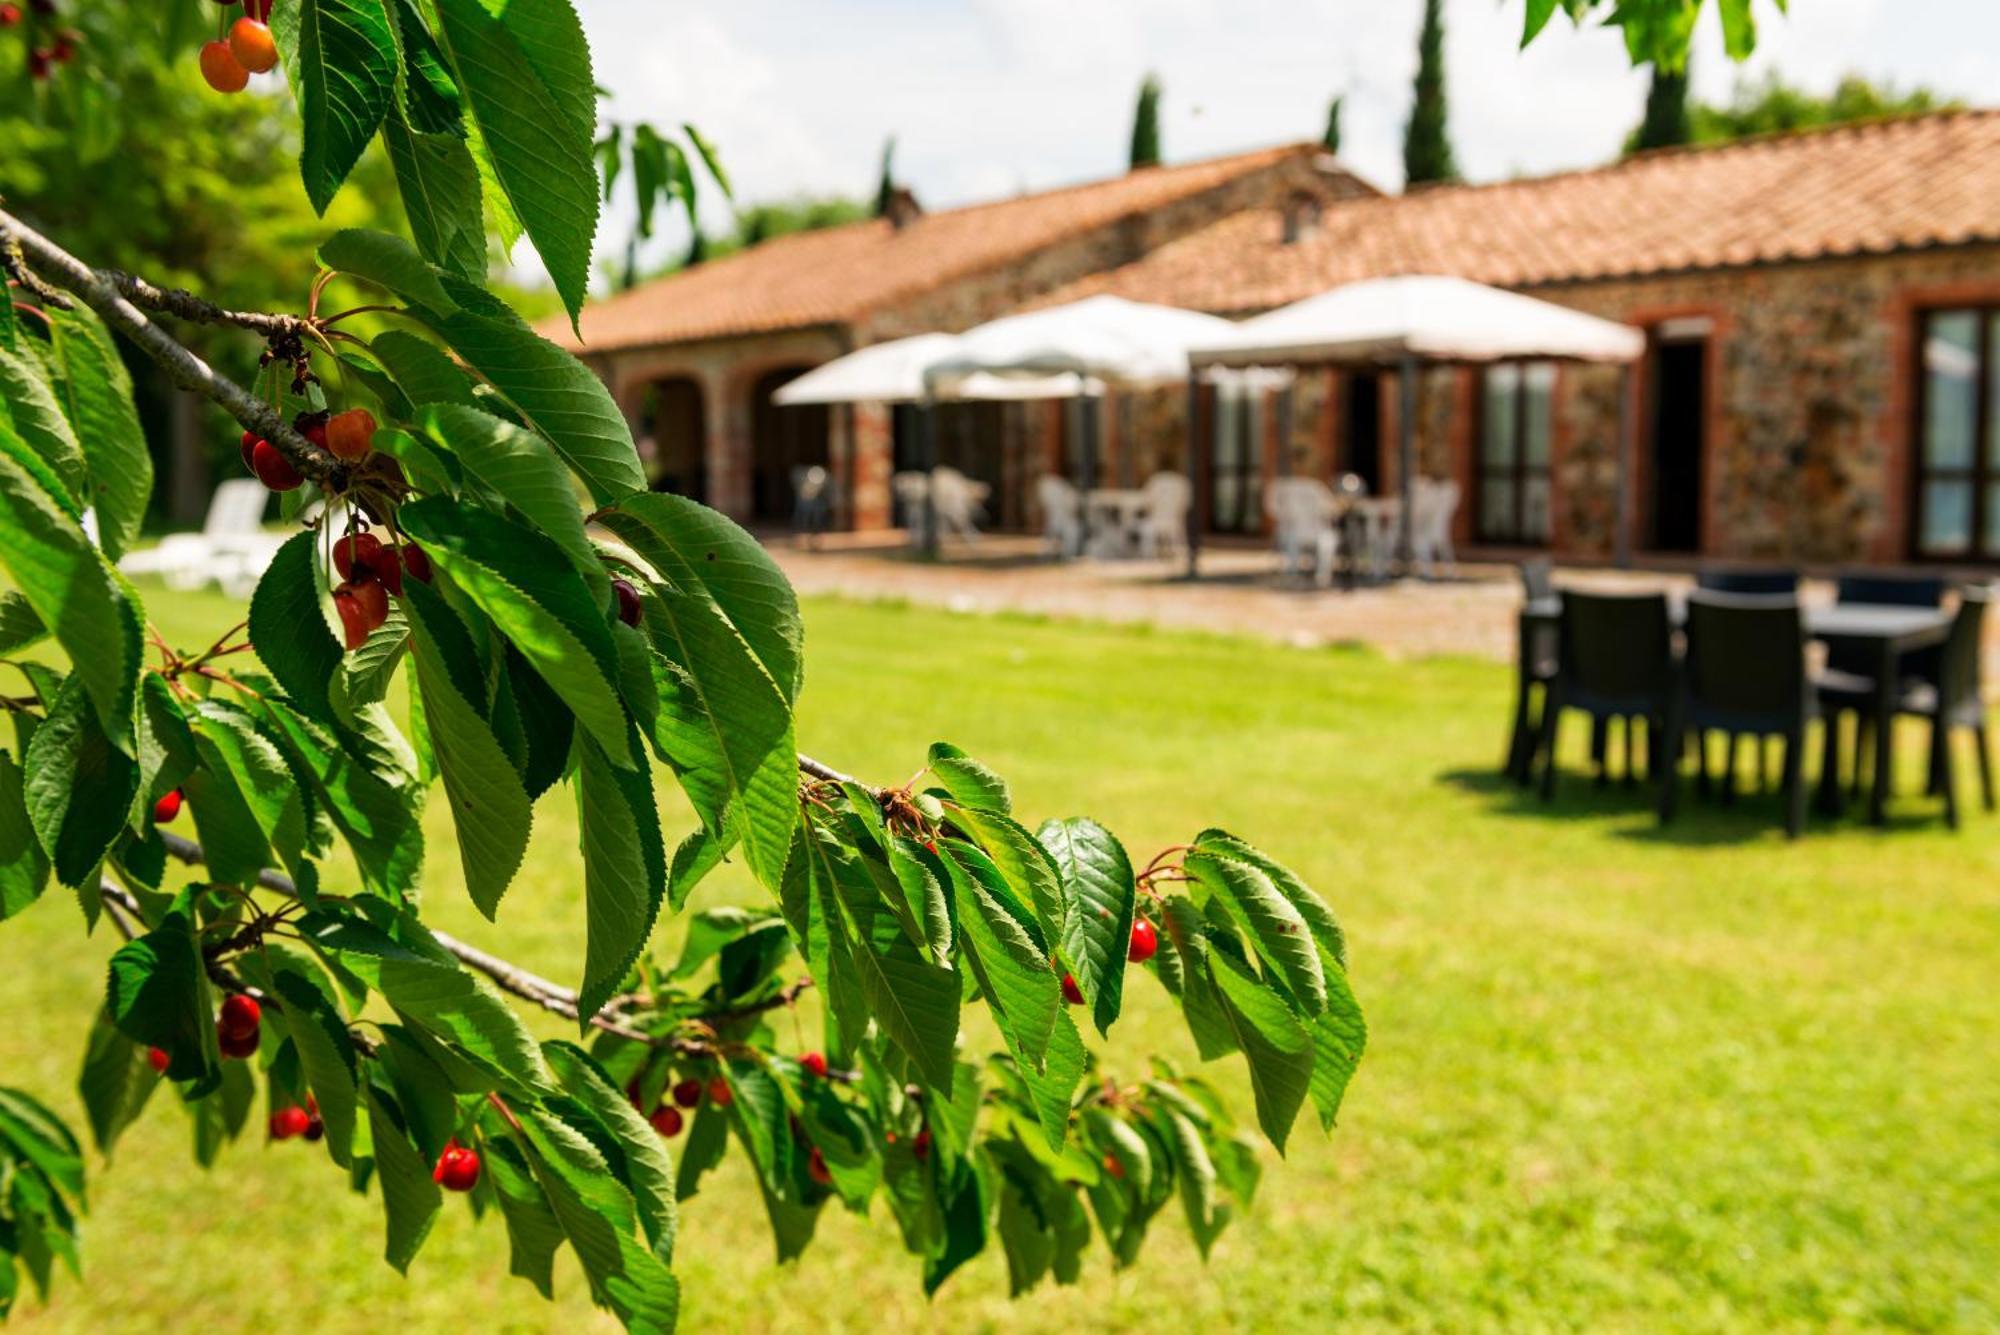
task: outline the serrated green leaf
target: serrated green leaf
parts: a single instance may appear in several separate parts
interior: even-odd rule
[[[510,1273],[530,1281],[545,1299],[552,1297],[552,1265],[554,1255],[565,1239],[561,1225],[521,1151],[509,1141],[488,1141],[483,1161],[505,1220],[510,1241]]]
[[[1261,959],[1281,979],[1307,1018],[1320,1014],[1326,1006],[1326,985],[1317,944],[1302,915],[1262,870],[1249,863],[1205,853],[1189,853],[1182,864],[1188,876],[1215,895],[1237,925],[1247,933]]]
[[[50,863],[27,812],[22,770],[6,752],[0,750],[0,922],[18,914],[36,902],[47,885]]]
[[[1025,910],[1008,902],[1010,897],[997,869],[976,847],[955,841],[942,842],[943,863],[952,882],[957,909],[959,949],[977,978],[997,1023],[1024,1072],[1041,1072],[1062,1005],[1059,976],[1025,920]]]
[[[607,581],[586,533],[577,494],[568,469],[542,436],[477,409],[450,403],[432,403],[419,411],[420,422],[430,437],[455,455],[467,471],[522,514],[526,521],[561,547],[598,594]]]
[[[109,1159],[122,1132],[137,1118],[162,1078],[149,1065],[145,1048],[129,1040],[101,1011],[93,1022],[78,1087],[99,1153]]]
[[[407,1131],[399,1109],[382,1091],[369,1084],[365,1089],[372,1152],[378,1181],[381,1185],[386,1218],[385,1259],[400,1272],[405,1273],[425,1240],[442,1205],[442,1194],[432,1175],[432,1166],[421,1158]]]
[[[566,1042],[554,1041],[544,1044],[544,1057],[567,1093],[592,1114],[610,1134],[610,1143],[599,1147],[612,1173],[631,1196],[640,1227],[661,1264],[671,1265],[677,1229],[677,1212],[673,1165],[664,1140],[595,1061],[580,1048]]]
[[[1215,950],[1209,956],[1224,1016],[1247,1060],[1259,1124],[1275,1148],[1283,1155],[1288,1134],[1309,1088],[1314,1062],[1313,1040],[1305,1024],[1275,990],[1266,985],[1226,951]]]
[[[105,733],[117,748],[130,754],[137,683],[142,657],[142,639],[137,611],[119,579],[77,524],[5,449],[0,449],[0,565],[67,653],[94,706]],[[0,427],[0,437],[16,438],[10,428]]]
[[[1106,1033],[1121,1011],[1124,973],[1131,940],[1137,892],[1133,869],[1122,845],[1108,830],[1085,817],[1046,822],[1038,831],[1038,841],[1055,863],[1062,886],[1062,950],[1101,1034]]]
[[[282,1003],[282,1020],[297,1049],[306,1080],[316,1100],[329,1153],[337,1165],[350,1166],[356,1122],[358,1058],[344,1016],[332,992],[318,972],[294,956],[274,952],[273,984]]]
[[[277,736],[312,780],[317,802],[353,852],[358,870],[371,891],[398,900],[412,891],[423,857],[422,790],[414,786],[399,788],[382,781],[370,768],[358,763],[329,736],[281,702],[267,702],[265,714]]]
[[[1240,839],[1221,830],[1209,829],[1197,836],[1195,846],[1199,851],[1213,852],[1251,864],[1261,870],[1300,913],[1321,949],[1344,968],[1346,963],[1345,935],[1329,905],[1292,871]]]
[[[82,1204],[86,1195],[85,1169],[80,1145],[60,1118],[23,1090],[0,1086],[0,1141],[9,1142],[17,1153],[64,1193]]]
[[[134,1043],[165,1050],[170,1060],[167,1075],[177,1081],[194,1081],[196,1090],[212,1088],[220,1060],[208,984],[194,930],[191,890],[181,892],[153,930],[122,946],[110,959],[106,1013],[113,1024]]]
[[[1060,872],[1049,851],[1026,828],[999,810],[960,805],[955,799],[945,808],[951,822],[970,833],[1001,873],[1014,901],[1029,908],[1037,938],[1054,952],[1060,942],[1068,911]]]
[[[442,269],[474,282],[483,282],[486,274],[486,247],[479,172],[465,140],[453,134],[422,132],[412,126],[399,106],[386,116],[381,131],[412,235],[421,254]]]
[[[0,654],[10,654],[35,643],[47,636],[48,632],[28,600],[18,592],[11,591],[0,595]]]
[[[375,230],[351,228],[336,232],[320,244],[318,255],[323,266],[373,284],[392,294],[449,317],[458,308],[416,247],[399,235]]]
[[[617,769],[591,737],[579,737],[577,796],[585,886],[587,938],[584,977],[579,992],[578,1015],[584,1025],[619,988],[649,936],[666,894],[665,852],[648,769]]]
[[[930,746],[927,758],[928,767],[955,801],[964,806],[997,812],[1003,815],[1011,814],[1011,800],[1004,780],[992,769],[949,743],[935,742]]]
[[[1367,1028],[1360,1006],[1352,993],[1345,970],[1332,960],[1326,960],[1328,1002],[1326,1010],[1312,1022],[1311,1029],[1314,1047],[1314,1060],[1310,1090],[1324,1131],[1330,1131],[1366,1044]]]
[[[50,325],[54,394],[80,445],[88,477],[82,501],[96,512],[102,548],[115,561],[137,539],[153,486],[154,469],[133,400],[131,378],[109,334],[94,313],[80,306],[46,312]]]
[[[88,505],[89,477],[84,451],[69,420],[65,417],[40,362],[25,346],[12,350],[0,349],[0,424],[4,424],[61,485],[56,497],[66,512],[77,515]]]
[[[302,865],[306,831],[303,801],[287,762],[277,746],[257,729],[252,718],[239,709],[209,701],[197,702],[189,719],[203,773],[213,778],[227,775],[266,844],[295,875]],[[257,868],[250,868],[248,876],[230,875],[229,880],[254,879]]]
[[[260,578],[249,604],[248,633],[259,659],[302,713],[327,726],[338,722],[329,701],[328,685],[342,664],[342,648],[326,624],[320,608],[319,575],[314,559],[315,532],[303,531],[284,541]]]
[[[23,757],[25,810],[61,885],[80,888],[93,880],[97,868],[123,830],[141,780],[137,762],[116,748],[105,734],[87,696],[80,673],[73,673],[64,683],[51,710],[36,729]]]
[[[392,106],[399,52],[383,0],[298,0],[274,7],[271,21],[287,74],[298,103],[303,135],[300,169],[307,196],[317,213],[323,214]]]

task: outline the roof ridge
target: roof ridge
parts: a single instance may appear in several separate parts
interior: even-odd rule
[[[1608,162],[1533,175],[1491,181],[1421,183],[1384,199],[1406,199],[1441,194],[1496,190],[1514,187],[1531,187],[1579,177],[1603,176],[1660,162],[1690,157],[1713,157],[1781,145],[1788,148],[1844,134],[1858,136],[1908,128],[1917,123],[1966,118],[2000,117],[2000,107],[1953,106],[1915,112],[1895,113],[1832,124],[1775,130],[1715,143],[1673,145],[1638,151]],[[1363,198],[1342,203],[1363,203]]]
[[[1278,158],[1290,153],[1301,153],[1318,149],[1318,145],[1310,141],[1298,140],[1214,155],[1182,162],[1163,163],[1141,168],[1129,168],[1121,173],[998,198],[978,201],[926,212],[920,218],[948,217],[1016,204],[1031,200],[1042,200],[1112,185],[1140,173],[1151,174],[1169,173],[1257,158]]]

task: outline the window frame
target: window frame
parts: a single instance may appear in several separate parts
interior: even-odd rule
[[[1917,308],[1912,314],[1915,326],[1911,357],[1910,430],[1910,522],[1907,549],[1913,561],[1963,564],[2000,562],[2000,531],[1989,532],[1989,525],[2000,525],[2000,514],[1988,506],[1989,490],[2000,485],[2000,460],[1990,459],[1994,445],[1995,377],[2000,371],[1993,360],[2000,349],[1994,327],[2000,324],[2000,299],[1965,302],[1942,302]],[[1969,465],[1959,468],[1937,468],[1927,464],[1929,383],[1927,356],[1932,321],[1951,315],[1971,315],[1974,320],[1974,396]],[[1967,544],[1959,549],[1931,549],[1924,544],[1927,484],[1934,482],[1963,482],[1971,487],[1971,510]]]
[[[1560,363],[1550,358],[1511,358],[1480,365],[1472,440],[1474,487],[1474,534],[1484,544],[1539,548],[1549,547],[1553,537],[1553,471],[1556,406],[1560,381]],[[1508,466],[1498,469],[1487,461],[1485,443],[1490,411],[1487,377],[1502,367],[1516,368],[1517,378],[1511,411],[1512,459]],[[1549,367],[1547,440],[1541,464],[1528,462],[1528,377],[1532,367]],[[1537,477],[1543,482],[1550,501],[1550,532],[1531,538],[1525,530],[1527,482]],[[1487,505],[1487,482],[1505,480],[1510,499],[1506,528],[1497,528]]]

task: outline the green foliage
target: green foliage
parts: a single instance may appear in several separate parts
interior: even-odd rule
[[[1690,110],[1690,143],[1702,144],[1728,142],[1748,137],[1923,113],[1961,105],[1922,88],[1900,90],[1853,75],[1843,78],[1830,94],[1819,95],[1785,83],[1774,71],[1761,80],[1740,84],[1727,104],[1696,103]]]
[[[1162,160],[1159,109],[1162,87],[1156,76],[1148,74],[1141,83],[1136,104],[1130,142],[1128,166],[1134,168],[1159,165]]]
[[[1647,99],[1641,123],[1628,139],[1627,152],[1682,145],[1690,142],[1693,134],[1688,105],[1688,72],[1684,64],[1679,70],[1671,70],[1656,66],[1651,67]]]
[[[1426,0],[1418,47],[1419,62],[1414,82],[1412,109],[1405,130],[1403,151],[1406,185],[1458,180],[1459,174],[1449,137],[1442,6],[1442,0]]]
[[[20,1270],[24,1267],[39,1293],[46,1298],[57,1259],[75,1276],[81,1273],[77,1235],[79,1214],[85,1209],[85,1169],[81,1148],[61,1120],[24,1091],[0,1085],[0,1239],[0,1320],[9,1315],[20,1290]]]
[[[1704,0],[1527,0],[1522,40],[1523,47],[1539,35],[1559,9],[1579,26],[1592,17],[1601,15],[1604,25],[1620,27],[1631,62],[1679,72],[1684,66]],[[1715,0],[1729,58],[1742,62],[1755,48],[1757,33],[1755,0]],[[1789,0],[1770,0],[1779,14],[1787,12]]]
[[[410,210],[412,237],[339,227],[319,241],[309,340],[271,349],[295,370],[262,386],[283,409],[370,407],[373,454],[286,498],[308,526],[278,549],[239,625],[199,652],[140,653],[146,610],[83,529],[90,508],[113,550],[134,535],[145,494],[129,379],[90,319],[11,320],[0,332],[0,565],[20,594],[3,616],[13,646],[49,634],[68,665],[19,664],[34,694],[7,701],[17,744],[0,758],[0,919],[27,909],[52,877],[129,938],[112,956],[79,1085],[98,1145],[108,1152],[165,1078],[190,1116],[196,1161],[210,1165],[250,1122],[253,1106],[312,1109],[327,1159],[355,1189],[380,1191],[387,1262],[407,1271],[460,1182],[433,1170],[449,1147],[481,1156],[471,1207],[499,1206],[518,1273],[546,1292],[554,1250],[572,1247],[594,1299],[635,1332],[671,1330],[681,1301],[672,1266],[680,1205],[735,1138],[755,1172],[781,1259],[805,1249],[828,1203],[863,1215],[884,1195],[928,1291],[997,1239],[1015,1289],[1075,1279],[1093,1227],[1119,1266],[1135,1261],[1150,1221],[1178,1194],[1203,1249],[1250,1194],[1243,1141],[1208,1087],[1162,1067],[1134,1083],[1102,1070],[1063,1000],[1069,974],[1101,1036],[1120,1019],[1135,915],[1154,915],[1172,937],[1174,967],[1154,966],[1206,1054],[1243,1054],[1265,1136],[1281,1150],[1308,1095],[1329,1123],[1364,1041],[1331,911],[1287,869],[1213,830],[1135,869],[1120,841],[1093,820],[1056,817],[1032,832],[995,769],[943,742],[903,788],[873,789],[801,763],[795,741],[805,645],[795,594],[767,552],[723,515],[646,487],[624,416],[598,379],[492,296],[467,244],[476,214],[532,240],[575,316],[597,217],[590,55],[568,0],[309,0],[281,9],[280,42],[304,122],[300,170],[312,207],[327,212],[379,132]],[[565,780],[575,805],[584,962],[572,991],[432,933],[416,896],[430,783],[443,788],[469,901],[490,920],[526,861],[539,798]],[[0,1090],[0,1146],[26,1164],[0,1179],[0,1253],[10,1302],[17,1254],[43,1287],[83,1184],[75,1143],[34,1106]],[[740,854],[767,906],[703,916],[671,966],[648,951],[655,926],[720,859]],[[640,199],[695,203],[688,154],[643,126],[631,136]],[[770,1017],[811,985],[822,995],[827,1067],[783,1055]],[[689,1080],[707,1092],[679,1170],[645,1118]],[[654,761],[675,776],[696,822],[669,860]],[[571,1018],[591,1046],[536,1042],[505,994]],[[334,279],[368,285],[375,338],[317,304]],[[967,1006],[983,1001],[1005,1049],[981,1064],[963,1060]],[[265,1010],[253,1042],[220,1033],[219,999],[248,994]],[[335,544],[360,529],[399,562],[395,579]],[[184,796],[200,846],[157,829],[167,794]],[[336,638],[360,591],[382,595],[377,624]],[[168,893],[168,855],[204,863],[206,879]],[[412,707],[401,725],[383,703],[399,677]],[[726,189],[713,149],[690,128],[686,140]],[[637,617],[612,590],[614,576],[636,589]]]
[[[897,187],[894,171],[895,135],[890,135],[885,141],[881,155],[877,186],[873,203],[873,215],[879,218],[888,216]]]
[[[1326,125],[1322,135],[1321,145],[1328,153],[1339,154],[1342,144],[1342,113],[1344,105],[1344,95],[1333,97],[1329,105]]]

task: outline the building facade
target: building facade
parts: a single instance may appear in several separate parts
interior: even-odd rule
[[[585,314],[585,346],[659,459],[701,460],[707,499],[749,520],[781,518],[785,467],[805,457],[834,465],[851,497],[842,518],[862,528],[891,522],[886,482],[898,459],[895,411],[771,409],[767,394],[783,377],[868,341],[931,329],[957,330],[1009,310],[1105,292],[1241,318],[1359,279],[1398,273],[1450,273],[1548,299],[1646,330],[1649,350],[1628,381],[1612,368],[1535,363],[1427,368],[1418,399],[1419,467],[1462,484],[1457,537],[1463,550],[1605,558],[1624,545],[1646,556],[1841,563],[2000,561],[2000,112],[1960,111],[1699,149],[1647,153],[1606,168],[1532,180],[1381,195],[1307,148],[1275,150],[989,206],[980,231],[1029,233],[1023,215],[1065,208],[1089,220],[955,276],[903,268],[902,290],[843,321],[691,339],[645,321],[608,325],[619,347],[594,348],[597,306]],[[1093,460],[1099,481],[1133,484],[1161,467],[1205,474],[1213,531],[1259,532],[1263,484],[1278,474],[1358,474],[1374,490],[1394,489],[1399,400],[1392,377],[1366,369],[1301,366],[1287,389],[1200,386],[1113,395],[1093,419],[1060,404],[963,405],[940,415],[942,459],[994,484],[997,523],[1032,525],[1033,477]],[[981,215],[973,208],[879,229],[890,244],[928,222]],[[1121,187],[1124,198],[1085,209],[1077,197]],[[640,290],[662,304],[685,277]],[[701,398],[668,387],[677,376],[700,384]],[[755,250],[733,262],[770,269]]]

